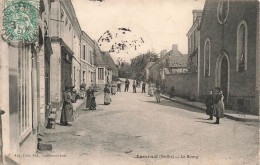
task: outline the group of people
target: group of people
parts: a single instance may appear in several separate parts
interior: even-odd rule
[[[66,86],[63,95],[63,104],[61,113],[60,124],[62,126],[70,126],[72,125],[68,123],[74,121],[73,107],[72,104],[72,100],[73,100],[71,88],[68,86]],[[84,96],[86,95],[87,98],[86,103],[86,108],[90,109],[91,110],[95,110],[96,108],[96,103],[94,94],[96,91],[91,85],[87,91],[84,90],[85,87],[83,85],[79,87],[81,88],[81,90],[85,92]]]
[[[222,118],[224,113],[224,100],[223,91],[222,93],[221,88],[217,87],[216,90],[215,96],[214,97],[213,92],[214,91],[210,90],[206,100],[206,114],[209,115],[209,119],[207,120],[213,120],[213,116],[217,117],[216,118],[216,122],[213,124],[219,124],[220,122],[220,118]]]
[[[133,88],[133,93],[137,93],[136,90],[136,88],[142,86],[142,93],[145,93],[146,89],[146,83],[145,82],[141,82],[138,80],[135,81],[134,79],[132,86]],[[125,81],[125,92],[128,92],[130,84],[130,82],[127,78]]]
[[[223,117],[224,111],[224,98],[223,93],[219,87],[215,89],[217,90],[216,91],[214,96],[212,90],[210,90],[205,102],[206,106],[206,114],[209,115],[208,121],[209,120],[213,120],[213,116],[217,117],[216,118],[216,122],[213,124],[219,124],[220,122],[220,118]],[[72,101],[73,100],[71,88],[69,86],[65,86],[65,91],[63,95],[63,105],[61,114],[60,123],[63,126],[69,126],[71,125],[67,122],[73,122],[74,120]],[[108,105],[111,103],[112,99],[110,98],[110,94],[115,94],[116,90],[121,92],[121,82],[116,85],[114,82],[112,85],[108,84],[106,84],[104,90],[103,89],[104,95],[104,105]],[[85,94],[87,98],[86,107],[87,108],[91,110],[95,110],[97,105],[95,99],[95,93],[96,91],[91,85]],[[148,95],[153,96],[155,96],[157,103],[160,103],[161,99],[161,88],[158,82],[155,87],[151,82],[149,82],[148,87]],[[175,88],[173,84],[172,85],[170,89],[170,98],[173,98],[175,94]],[[127,78],[125,84],[125,92],[127,92],[129,88],[130,82]],[[133,93],[136,93],[136,89],[137,85],[135,81],[133,81]],[[146,83],[144,82],[140,84],[142,84],[142,93],[145,93]]]

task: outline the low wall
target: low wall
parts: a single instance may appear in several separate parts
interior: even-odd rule
[[[193,98],[197,100],[198,97],[197,92],[197,73],[179,73],[177,74],[169,74],[165,75],[164,83],[165,87],[167,93],[169,93],[171,85],[174,84],[175,90],[176,95],[183,97]]]

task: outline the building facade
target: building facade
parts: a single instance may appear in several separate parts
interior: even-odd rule
[[[193,23],[186,36],[188,37],[188,62],[187,67],[189,74],[195,74],[191,76],[196,77],[196,86],[192,86],[197,89],[196,96],[196,100],[199,96],[199,92],[200,74],[200,62],[199,64],[200,58],[200,34],[199,27],[201,22],[202,14],[203,11],[199,10],[194,10],[192,11],[193,17]]]
[[[62,108],[61,107],[62,99],[62,94],[65,89],[65,86],[70,86],[74,86],[79,89],[80,81],[80,36],[81,32],[76,16],[74,9],[72,5],[71,1],[65,0],[60,1],[56,0],[51,2],[51,8],[52,15],[51,24],[51,44],[53,52],[51,59],[50,80],[51,84],[50,88],[51,92],[51,98],[52,106],[58,109]]]
[[[49,98],[49,93],[44,89],[49,86],[44,79],[48,74],[49,59],[52,53],[48,40],[49,30],[48,32],[49,23],[50,7],[51,3],[50,0],[45,0],[47,1],[39,0],[39,6],[34,7],[39,9],[38,14],[37,28],[38,30],[37,39],[35,43],[8,43],[0,39],[0,49],[1,53],[0,62],[0,94],[2,99],[0,101],[0,109],[5,112],[2,116],[1,129],[2,127],[1,138],[1,155],[2,161],[6,164],[18,164],[23,162],[14,154],[34,154],[37,150],[39,128],[41,123],[40,114],[42,108],[44,112],[45,103],[46,103],[45,97]],[[3,13],[3,9],[9,5],[1,3],[0,12]],[[0,27],[2,30],[3,21],[4,20],[0,19]],[[25,3],[31,3],[30,1]],[[32,3],[31,5],[36,5]]]
[[[95,42],[84,32],[82,32],[81,49],[81,83],[87,84],[86,85],[86,87],[88,87],[95,84],[96,80],[94,79],[96,78],[95,73],[96,67],[95,69],[94,60],[94,56]]]
[[[73,37],[72,50],[74,53],[72,61],[72,85],[73,85],[75,90],[78,91],[80,90],[81,78],[81,41],[82,33],[78,20],[76,16],[75,11],[73,13],[74,15],[72,16],[74,21],[72,28],[73,28]],[[74,8],[73,9],[74,11]]]
[[[157,80],[162,81],[162,78],[166,71],[167,74],[181,73],[185,73],[189,70],[187,70],[187,66],[188,56],[186,55],[181,54],[179,50],[178,49],[178,45],[174,44],[172,46],[172,50],[167,53],[166,52],[164,49],[163,52],[162,50],[160,59],[158,60],[150,66],[149,65],[149,70],[146,72],[149,72],[149,81],[153,81]]]
[[[206,95],[208,91],[214,89],[214,87],[221,87],[224,94],[226,107],[229,108],[247,113],[258,114],[259,112],[259,2],[255,0],[243,1],[225,0],[215,1],[206,0],[203,12],[200,29],[200,48],[201,50],[199,63],[200,71],[200,81],[199,85],[200,95],[202,97]]]
[[[104,55],[104,54],[100,49],[97,43],[95,41],[95,56],[94,60],[96,68],[96,86],[100,88],[102,88],[106,85],[105,84],[111,83],[112,79],[112,68],[105,62],[103,57]]]

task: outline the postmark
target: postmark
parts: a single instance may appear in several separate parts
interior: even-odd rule
[[[8,42],[15,42],[32,43],[36,41],[37,37],[37,29],[38,13],[38,9],[32,5],[28,3],[24,2],[19,2],[10,5],[6,7],[4,11],[3,24],[2,39]]]

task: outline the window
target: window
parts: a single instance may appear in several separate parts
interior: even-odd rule
[[[204,75],[205,77],[210,76],[210,51],[211,47],[210,40],[208,39],[206,39],[204,46]]]
[[[91,82],[94,82],[94,72],[91,72]]]
[[[61,19],[62,21],[64,17],[64,13],[62,9],[61,11]]]
[[[66,18],[65,23],[66,26],[68,23],[68,18]]]
[[[86,60],[86,47],[87,46],[83,45],[83,60]]]
[[[98,80],[104,80],[104,68],[98,68]]]
[[[195,41],[195,46],[197,49],[198,45],[198,33],[195,31],[194,33],[196,37],[195,36],[195,40],[194,43]]]
[[[74,73],[73,74],[74,78],[73,76],[74,80],[74,85],[76,85],[76,69],[74,65]]]
[[[247,36],[248,38],[247,25],[246,23],[243,19],[238,26],[237,33],[237,61],[236,70],[239,71],[243,71],[247,69]]]
[[[18,97],[19,121],[19,140],[20,142],[31,132],[32,128],[32,112],[31,83],[31,59],[30,55],[29,55],[31,51],[29,46],[26,46],[22,45],[19,49],[18,74],[19,78],[18,79]]]
[[[191,51],[195,50],[194,49],[194,41],[193,43],[194,38],[194,34],[192,34],[191,37]]]
[[[93,56],[91,55],[93,55],[91,50],[90,52],[90,64],[93,65]]]
[[[189,54],[191,51],[191,36],[189,36],[188,38],[188,42]]]
[[[229,0],[220,0],[218,3],[217,13],[217,17],[218,21],[220,24],[224,24],[226,21],[228,16],[229,10]]]
[[[194,32],[193,36],[194,34],[194,39],[193,37],[194,41],[193,39],[194,50],[195,49],[197,45],[196,40],[196,32]]]
[[[86,82],[85,79],[86,71],[83,71],[83,77],[82,75],[83,79],[84,84]]]

